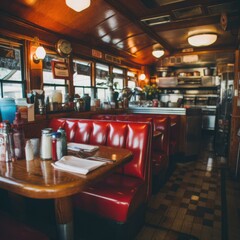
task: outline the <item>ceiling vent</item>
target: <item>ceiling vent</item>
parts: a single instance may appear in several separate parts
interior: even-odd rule
[[[222,15],[220,14],[224,12],[227,13],[234,12],[238,11],[238,9],[235,2],[226,2],[228,3],[224,3],[210,6],[206,7],[208,8],[208,12],[213,15]]]
[[[184,0],[155,0],[156,3],[160,6],[168,5],[181,2],[186,1]]]
[[[203,14],[202,10],[200,6],[193,6],[195,7],[190,7],[179,9],[177,9],[172,11],[176,19],[181,19],[195,17],[202,15],[203,15]]]
[[[172,21],[171,20],[170,15],[163,15],[165,16],[160,16],[149,18],[147,18],[141,19],[141,21],[150,26],[158,25]]]

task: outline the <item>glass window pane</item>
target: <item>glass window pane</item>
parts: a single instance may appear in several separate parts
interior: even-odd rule
[[[133,88],[137,87],[136,73],[132,72],[133,71],[128,71],[127,73],[128,81],[127,85],[129,88]]]
[[[83,94],[83,88],[81,87],[75,87],[75,94],[78,94],[80,97],[83,96],[84,92]]]
[[[97,91],[97,98],[100,99],[101,102],[108,101],[107,96],[107,92],[106,94],[107,90],[107,89],[102,88],[98,88]]]
[[[115,68],[113,68],[113,72],[115,76],[113,82],[116,90],[120,90],[123,89],[123,84],[124,80],[123,69]]]
[[[22,84],[10,83],[3,83],[3,97],[21,98],[23,97],[22,94]]]
[[[43,61],[43,83],[52,84],[65,84],[65,80],[63,79],[55,79],[53,76],[51,62],[53,60],[62,61],[62,59],[61,58],[57,58],[57,56],[47,54]]]
[[[75,87],[75,94],[77,94],[81,97],[83,97],[84,94],[89,94],[90,97],[93,97],[91,96],[92,94],[92,88],[90,87]]]
[[[44,93],[46,98],[48,96],[50,100],[52,95],[53,90],[61,90],[62,94],[62,99],[64,100],[66,96],[67,92],[67,87],[65,86],[47,86],[45,85],[43,89],[44,89]]]
[[[101,63],[96,63],[96,87],[100,86],[101,87],[107,87],[106,85],[107,79],[108,74],[109,76],[109,67],[108,65],[100,64]]]
[[[20,49],[15,48],[11,47],[8,47],[0,45],[0,79],[4,80],[17,81],[22,81],[22,72],[21,57],[21,53]]]
[[[136,87],[136,83],[137,82],[128,80],[128,87],[131,88],[131,89]]]
[[[48,97],[50,98],[52,94],[53,89],[54,91],[54,86],[44,86],[43,91],[44,89],[45,97],[49,96]]]
[[[23,92],[24,86],[22,73],[22,68],[23,68],[21,60],[21,54],[22,54],[20,46],[19,47],[11,46],[0,45],[0,81],[2,82],[2,86],[0,96],[6,97],[21,98],[23,97]]]
[[[73,61],[74,65],[74,68],[73,83],[74,86],[91,86],[91,62],[88,62],[80,60],[75,60]]]

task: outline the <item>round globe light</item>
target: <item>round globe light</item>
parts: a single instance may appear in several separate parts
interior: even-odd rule
[[[208,33],[204,34],[199,34],[188,37],[188,41],[190,45],[198,47],[203,46],[208,46],[214,43],[217,39],[217,34],[213,33]]]
[[[42,46],[38,46],[35,53],[37,58],[40,59],[44,59],[46,55],[46,51],[45,50]]]

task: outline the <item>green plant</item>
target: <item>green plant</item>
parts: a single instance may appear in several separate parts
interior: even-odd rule
[[[154,85],[145,85],[143,88],[143,92],[144,92],[148,95],[152,95],[153,96],[159,93],[159,90],[157,86],[155,85],[157,84],[152,84]]]

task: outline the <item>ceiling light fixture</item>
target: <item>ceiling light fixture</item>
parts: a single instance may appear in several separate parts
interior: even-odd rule
[[[204,46],[208,46],[214,43],[217,39],[217,34],[215,33],[203,33],[194,35],[188,37],[188,41],[190,45],[197,47]]]
[[[142,66],[141,69],[141,74],[139,76],[139,80],[143,81],[144,80],[146,79],[146,76],[144,72],[144,66]]]
[[[159,58],[163,56],[164,54],[164,50],[160,49],[155,49],[152,51],[152,55],[157,58]]]
[[[66,0],[66,5],[71,8],[77,12],[78,12],[82,11],[90,6],[91,1],[89,0]]]
[[[146,76],[143,72],[141,75],[140,73],[139,79],[141,80],[145,80]]]

